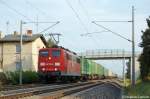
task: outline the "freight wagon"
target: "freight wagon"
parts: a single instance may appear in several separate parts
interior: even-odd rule
[[[108,77],[106,78],[113,79],[111,78],[116,78],[118,76],[115,74],[110,70],[108,70]]]
[[[108,69],[107,69],[101,65],[91,60],[86,59],[83,57],[81,57],[81,71],[82,79],[85,79],[83,80],[88,79],[104,79],[106,75],[107,77],[108,75]]]

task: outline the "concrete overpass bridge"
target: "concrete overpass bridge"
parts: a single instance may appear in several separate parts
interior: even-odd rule
[[[88,50],[84,52],[80,53],[78,53],[78,55],[87,59],[96,60],[129,60],[131,70],[132,70],[131,61],[132,63],[131,59],[132,61],[132,53],[131,51],[127,51],[118,49],[98,49],[96,50]],[[139,75],[139,70],[140,72],[138,58],[139,57],[141,52],[135,52],[135,77],[137,78]]]
[[[88,59],[96,60],[100,60],[104,59],[104,60],[119,59],[123,59],[123,58],[127,59],[131,59],[132,55],[132,52],[131,51],[127,51],[116,49],[99,49],[97,50],[87,50],[86,52],[78,53],[79,56],[83,56]],[[140,52],[135,52],[135,58],[138,58],[140,54]]]

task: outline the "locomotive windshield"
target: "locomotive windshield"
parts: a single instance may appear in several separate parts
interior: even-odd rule
[[[42,56],[47,57],[48,55],[48,51],[40,51],[39,55]]]
[[[60,55],[60,50],[53,50],[52,52],[52,56],[55,57],[59,57]]]

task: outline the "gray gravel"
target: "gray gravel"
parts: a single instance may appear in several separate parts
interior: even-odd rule
[[[79,92],[75,94],[73,94],[69,96],[64,97],[61,99],[121,99],[122,95],[122,89],[116,87],[111,85],[112,84],[109,84],[105,83],[107,84],[103,84],[89,89],[84,91]]]

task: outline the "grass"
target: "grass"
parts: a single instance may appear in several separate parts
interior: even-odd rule
[[[125,95],[132,96],[150,96],[150,81],[146,81],[144,82],[140,80],[138,80],[134,88],[133,88],[129,85],[125,88],[124,93]],[[128,84],[128,81],[127,82]]]

